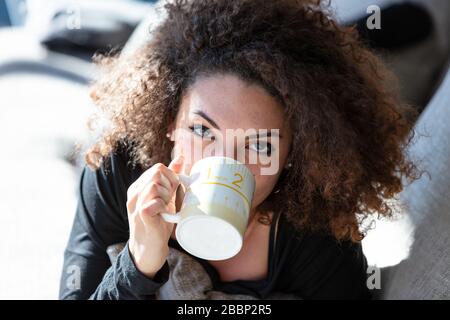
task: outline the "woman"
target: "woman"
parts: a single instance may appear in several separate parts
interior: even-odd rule
[[[402,190],[402,178],[416,178],[416,166],[405,157],[404,151],[412,138],[411,121],[405,114],[410,109],[398,99],[394,78],[377,57],[361,44],[354,28],[338,27],[320,1],[300,1],[214,0],[210,1],[179,1],[166,5],[167,19],[155,30],[151,40],[126,59],[103,59],[109,71],[93,88],[92,97],[108,121],[100,140],[88,150],[80,183],[78,208],[66,252],[60,291],[60,298],[123,299],[153,299],[157,291],[167,281],[170,270],[166,260],[170,248],[179,248],[174,231],[176,227],[161,218],[161,212],[176,212],[184,196],[176,174],[182,172],[188,174],[193,164],[213,149],[213,155],[225,154],[226,146],[231,145],[234,151],[244,151],[246,160],[257,155],[257,163],[246,163],[256,178],[256,187],[242,250],[235,256],[222,262],[198,259],[213,280],[215,289],[232,294],[245,294],[264,299],[274,292],[292,294],[305,299],[363,299],[371,297],[366,285],[367,263],[360,246],[364,233],[359,224],[371,214],[389,216],[393,212],[387,201]],[[278,134],[249,137],[236,144],[224,138],[229,129],[265,129]],[[105,251],[109,245],[127,242],[112,266]],[[278,168],[271,174],[260,174],[268,162],[278,162]],[[192,144],[201,145],[201,156],[192,152]]]

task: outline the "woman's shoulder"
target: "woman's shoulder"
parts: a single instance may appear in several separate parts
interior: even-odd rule
[[[280,281],[287,290],[291,290],[304,297],[315,298],[368,298],[368,293],[366,285],[367,271],[367,261],[363,253],[361,243],[356,243],[349,241],[339,241],[331,235],[320,233],[306,232],[296,228],[281,216],[280,227],[280,245],[276,247],[279,251],[279,259],[283,261]]]
[[[86,201],[92,198],[91,203],[103,203],[104,207],[115,208],[118,213],[123,214],[126,210],[127,191],[130,185],[139,177],[143,170],[139,165],[133,164],[130,144],[126,142],[122,142],[117,144],[116,148],[104,157],[100,165],[97,169],[93,169],[86,165],[83,170],[81,178],[81,191]]]
[[[278,218],[279,232],[280,233],[278,237],[281,241],[288,242],[284,244],[284,246],[288,245],[293,248],[311,249],[313,252],[317,252],[314,249],[319,247],[325,249],[338,252],[355,251],[361,250],[361,243],[356,243],[349,241],[339,241],[331,234],[324,232],[313,232],[297,227],[283,213],[279,213],[273,216]]]
[[[111,245],[128,240],[129,234],[128,217],[126,204],[127,200],[127,192],[128,188],[135,176],[139,175],[138,170],[130,165],[130,155],[127,148],[118,148],[111,152],[103,160],[98,168],[94,169],[86,164],[81,173],[78,186],[78,201],[75,220],[72,232],[75,238],[72,238],[71,250],[75,251],[85,246],[84,255],[94,254],[95,249],[106,254],[106,248]]]

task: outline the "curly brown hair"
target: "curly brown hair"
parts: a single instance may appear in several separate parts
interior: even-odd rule
[[[94,84],[91,96],[101,110],[90,124],[91,130],[96,119],[106,119],[108,126],[102,129],[101,137],[86,151],[85,160],[90,167],[97,168],[124,141],[129,141],[133,162],[145,169],[158,162],[169,163],[173,143],[165,137],[169,125],[176,117],[183,93],[200,74],[230,73],[249,83],[258,83],[281,102],[293,130],[293,139],[289,158],[293,167],[281,174],[276,187],[281,191],[269,195],[259,208],[261,212],[280,210],[296,228],[311,232],[325,232],[340,240],[361,241],[364,235],[360,227],[361,220],[375,213],[381,216],[392,216],[393,210],[389,200],[402,190],[402,177],[411,181],[418,178],[418,168],[407,156],[406,150],[414,135],[413,124],[417,114],[412,107],[403,103],[399,97],[396,78],[376,55],[359,38],[355,27],[339,26],[328,6],[321,1],[291,0],[260,1],[256,0],[226,0],[192,1],[178,0],[164,5],[168,16],[154,31],[150,40],[125,59],[118,57],[103,57],[100,61],[108,72]]]

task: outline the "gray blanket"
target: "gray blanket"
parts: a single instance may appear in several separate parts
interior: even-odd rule
[[[156,298],[160,300],[179,300],[183,299],[190,300],[258,300],[257,298],[250,295],[234,294],[230,294],[214,290],[211,279],[206,271],[200,263],[190,256],[176,249],[170,247],[169,254],[167,260],[169,265],[170,271],[169,279],[159,290],[156,294]],[[274,292],[267,297],[267,300],[273,300],[280,299],[284,300],[301,299],[300,297],[290,294]],[[109,247],[107,251],[112,263],[114,263],[116,256],[123,248],[125,244],[119,244]]]

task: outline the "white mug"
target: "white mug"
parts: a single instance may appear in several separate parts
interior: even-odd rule
[[[189,176],[178,174],[180,181],[185,188],[185,194],[179,213],[161,213],[162,217],[168,222],[177,223],[176,236],[178,242],[182,248],[193,255],[206,260],[224,260],[232,257],[238,253],[242,247],[244,235],[247,225],[255,188],[255,178],[247,166],[238,161],[228,157],[214,156],[201,159],[193,165]]]

